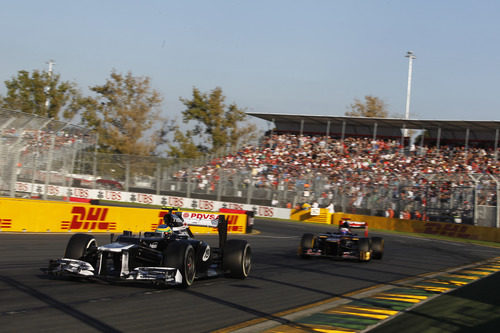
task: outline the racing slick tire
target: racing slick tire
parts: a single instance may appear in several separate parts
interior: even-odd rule
[[[230,277],[235,278],[244,279],[249,275],[251,268],[251,262],[252,252],[250,246],[246,240],[232,239],[226,241],[223,251],[223,269]]]
[[[316,237],[314,234],[310,233],[306,233],[302,236],[298,252],[298,254],[303,258],[309,258],[309,256],[305,254],[306,250],[313,249],[316,241]]]
[[[372,258],[375,259],[382,259],[384,251],[384,239],[380,237],[373,237],[371,238],[372,246]]]
[[[162,263],[164,267],[169,267],[178,269],[182,276],[182,281],[181,285],[184,289],[192,285],[196,276],[196,257],[194,249],[192,245],[187,242],[178,241],[170,243],[163,252],[163,259]]]
[[[368,238],[360,238],[358,241],[359,256],[359,260],[365,262],[367,262],[371,260],[371,240]]]
[[[96,265],[97,259],[96,255],[97,251],[97,243],[94,237],[88,234],[77,233],[72,236],[68,242],[65,253],[64,257],[71,259],[82,260],[88,262],[95,267]]]

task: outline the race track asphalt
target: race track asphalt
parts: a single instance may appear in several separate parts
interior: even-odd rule
[[[353,261],[335,261],[319,258],[305,260],[297,257],[296,252],[301,235],[305,232],[322,232],[334,227],[324,225],[262,220],[256,220],[255,228],[257,232],[247,235],[230,235],[230,238],[244,238],[250,242],[253,252],[253,266],[249,279],[241,280],[219,278],[196,281],[192,287],[185,290],[177,288],[159,288],[149,285],[111,284],[52,279],[39,270],[47,266],[48,260],[57,258],[63,255],[69,235],[53,234],[18,234],[0,233],[0,331],[5,332],[129,332],[138,331],[161,332],[209,332],[257,318],[267,318],[279,324],[288,321],[276,314],[313,303],[339,297],[354,291],[431,272],[436,272],[500,256],[500,249],[476,245],[380,233],[371,233],[385,238],[385,253],[383,259],[364,263]],[[99,244],[109,243],[109,235],[95,235]],[[217,236],[196,236],[213,244],[217,245]]]

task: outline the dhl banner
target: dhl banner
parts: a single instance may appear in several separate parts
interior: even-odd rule
[[[347,219],[354,221],[360,221],[367,222],[369,228],[415,233],[438,235],[458,238],[496,242],[500,242],[500,228],[476,226],[463,224],[428,221],[409,220],[372,216],[339,213],[335,213],[333,217],[333,224],[338,225],[340,220]]]
[[[63,202],[5,198],[0,198],[0,231],[23,232],[120,232],[127,230],[138,232],[153,231],[159,224],[163,223],[163,216],[168,212],[160,209],[132,208],[125,207],[93,205],[85,203],[69,203]],[[220,214],[225,215],[228,221],[228,233],[246,233],[247,216],[243,214],[238,214],[206,212],[182,211],[182,216],[193,233],[217,233],[217,229],[211,221],[217,219]]]

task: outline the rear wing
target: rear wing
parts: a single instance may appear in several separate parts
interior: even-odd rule
[[[349,230],[356,229],[364,229],[365,237],[369,236],[368,235],[368,223],[363,221],[353,221],[349,218],[341,218],[339,222],[339,229],[342,228],[349,228]]]
[[[219,239],[219,247],[222,251],[223,249],[227,239],[227,224],[228,226],[227,220],[225,216],[221,214],[221,215],[218,216],[218,222],[217,226]]]

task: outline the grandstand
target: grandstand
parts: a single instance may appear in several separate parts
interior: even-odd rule
[[[286,208],[292,208],[316,202],[321,208],[333,204],[335,210],[349,213],[462,223],[499,227],[500,219],[497,200],[500,190],[500,167],[498,159],[498,134],[499,122],[458,122],[451,124],[441,121],[407,121],[400,119],[376,119],[349,117],[328,117],[250,114],[274,122],[276,126],[255,145],[248,145],[235,152],[228,152],[195,161],[174,161],[157,157],[99,154],[95,152],[96,137],[87,130],[77,126],[19,112],[0,110],[1,147],[0,180],[1,194],[7,196],[26,196],[26,191],[15,189],[18,182],[30,183],[31,196],[51,197],[42,188],[52,184],[76,188],[100,189],[104,191],[123,191]],[[415,143],[404,138],[401,129],[428,128],[430,133]],[[67,193],[58,193],[59,199]]]
[[[390,209],[399,217],[470,223],[474,221],[474,208],[482,210],[482,216],[487,216],[481,224],[487,224],[490,218],[494,221],[498,185],[499,165],[495,163],[492,149],[469,148],[467,159],[463,147],[443,147],[439,153],[431,147],[424,147],[423,151],[410,150],[402,153],[399,141],[391,140],[347,137],[342,141],[322,136],[287,134],[272,134],[264,138],[258,146],[248,146],[236,153],[213,161],[205,166],[180,170],[174,176],[180,181],[190,181],[194,191],[210,192],[207,188],[217,189],[217,183],[225,182],[224,191],[233,188],[232,194],[250,192],[243,200],[253,195],[279,207],[293,207],[308,203],[317,202],[322,208],[333,202],[337,211],[360,213],[371,215],[384,215]]]
[[[446,120],[423,120],[392,118],[379,118],[305,115],[258,113],[247,113],[250,115],[271,122],[275,125],[277,133],[289,133],[331,136],[336,138],[353,137],[367,137],[399,140],[403,143],[408,142],[404,140],[404,135],[409,130],[424,131],[425,133],[419,143],[434,146],[438,148],[442,145],[464,146],[467,150],[469,146],[492,148],[496,151],[498,147],[500,128],[500,121],[468,121]]]
[[[499,189],[499,177],[498,148],[500,121],[442,121],[352,117],[291,115],[248,113],[253,116],[272,122],[275,126],[266,145],[271,156],[287,154],[287,164],[292,166],[301,165],[307,176],[313,171],[328,179],[325,186],[333,188],[336,193],[322,191],[310,181],[303,183],[309,185],[303,201],[325,201],[325,196],[343,211],[363,211],[368,214],[379,215],[388,211],[395,211],[397,216],[473,223],[487,225],[500,219],[496,208]],[[404,137],[407,129],[425,130],[417,144]],[[291,161],[289,151],[296,147],[300,148]],[[275,152],[281,142],[281,152]],[[279,135],[277,140],[272,139],[275,133]]]

